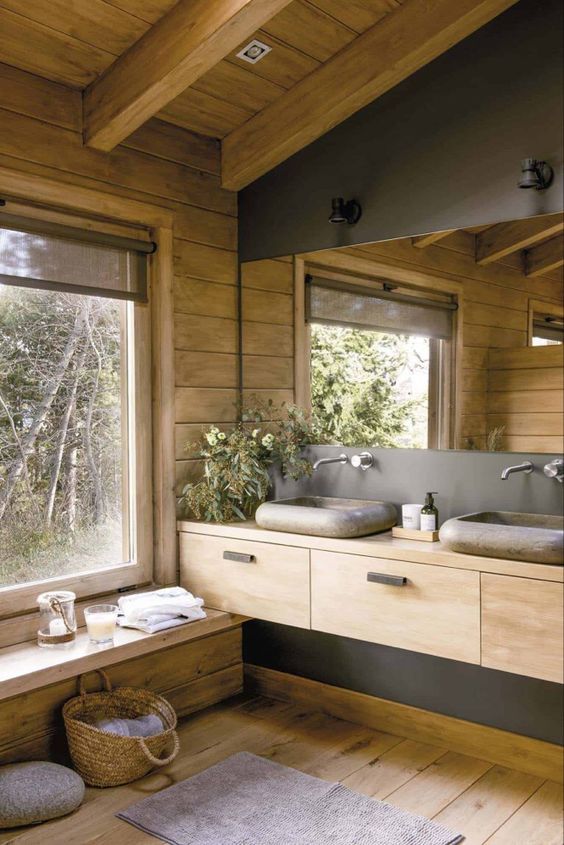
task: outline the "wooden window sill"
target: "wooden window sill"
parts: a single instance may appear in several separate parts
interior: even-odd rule
[[[75,643],[67,649],[40,648],[34,640],[0,649],[0,700],[23,694],[32,690],[49,685],[98,668],[103,668],[119,662],[170,647],[192,640],[203,638],[241,625],[246,617],[206,608],[207,618],[154,634],[148,634],[134,629],[118,628],[113,647],[101,649],[91,644],[85,628],[79,629]]]

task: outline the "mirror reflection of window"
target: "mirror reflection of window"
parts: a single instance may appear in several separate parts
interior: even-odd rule
[[[440,445],[448,446],[449,430],[442,408],[448,404],[449,370],[444,361],[449,357],[453,333],[452,316],[458,307],[451,296],[432,295],[423,296],[421,291],[399,287],[386,281],[367,286],[328,279],[321,276],[308,276],[306,288],[306,309],[310,332],[310,349],[311,407],[314,420],[321,434],[330,441],[348,446],[362,444],[374,447],[409,448],[436,448]]]

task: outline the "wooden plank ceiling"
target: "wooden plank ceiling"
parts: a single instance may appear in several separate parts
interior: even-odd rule
[[[111,149],[152,115],[202,135],[225,140],[225,185],[237,190],[325,131],[513,4],[516,0],[419,0],[179,0],[72,0],[0,0],[0,61],[84,92],[85,141],[100,149]],[[360,80],[354,94],[335,95],[337,108],[330,119],[324,121],[297,114],[295,101],[314,95],[322,68],[324,85],[319,95],[330,109],[332,65],[338,83],[340,66],[354,61],[351,44],[367,54],[360,63],[366,76],[367,57],[374,57],[376,79]],[[236,57],[236,53],[255,36],[273,49],[254,66]],[[270,154],[272,131],[289,139],[288,123],[297,129],[287,145]],[[204,44],[189,44],[192,27],[203,33]],[[241,154],[251,138],[255,146],[246,159]]]
[[[482,265],[501,263],[511,266],[529,277],[544,276],[555,279],[562,279],[562,268],[564,264],[564,214],[557,213],[492,225],[475,227],[462,230],[446,230],[412,238],[412,246],[423,249],[434,244],[455,249],[462,246],[467,253],[473,254],[477,264]]]

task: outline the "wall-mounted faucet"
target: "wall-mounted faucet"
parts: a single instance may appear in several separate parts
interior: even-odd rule
[[[351,465],[355,468],[359,468],[365,471],[373,466],[374,466],[374,458],[372,454],[366,451],[365,451],[351,457]]]
[[[504,468],[501,474],[501,479],[506,481],[510,474],[521,472],[527,474],[532,473],[534,469],[534,465],[531,461],[527,460],[520,464]]]
[[[318,459],[313,465],[313,470],[316,471],[321,465],[336,463],[345,464],[349,462],[348,456],[342,452],[339,456],[332,458],[328,457]]]
[[[553,478],[563,484],[564,481],[564,460],[560,458],[555,458],[544,466],[544,473],[548,478]]]

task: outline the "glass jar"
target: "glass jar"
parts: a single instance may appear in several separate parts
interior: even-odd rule
[[[75,641],[77,627],[74,603],[76,596],[72,591],[54,591],[40,594],[37,599],[40,613],[40,620],[38,634],[38,645],[42,647],[67,647]]]

